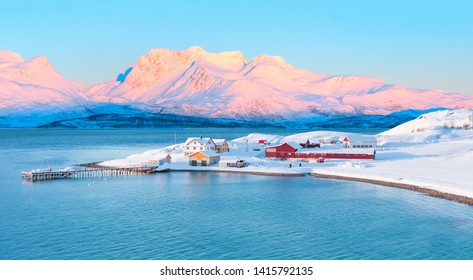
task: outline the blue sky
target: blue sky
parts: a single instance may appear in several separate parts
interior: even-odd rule
[[[473,1],[402,1],[233,1],[99,1],[36,1],[2,0],[0,12],[0,48],[17,52],[27,59],[40,54],[46,55],[58,71],[70,79],[87,84],[111,80],[152,48],[185,49],[196,44],[211,52],[241,50],[248,60],[259,54],[279,55],[294,66],[316,72],[341,75],[354,74],[381,78],[387,82],[415,88],[437,89],[473,95],[473,36]]]

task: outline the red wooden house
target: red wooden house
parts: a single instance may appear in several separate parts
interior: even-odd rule
[[[265,157],[272,158],[290,158],[294,157],[295,153],[296,153],[297,149],[290,145],[286,143],[283,143],[282,145],[269,147],[265,149]]]

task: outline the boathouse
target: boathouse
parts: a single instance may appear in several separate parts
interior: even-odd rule
[[[218,153],[229,152],[230,150],[228,142],[224,139],[212,139],[215,145],[215,151]]]
[[[189,165],[192,166],[210,166],[215,164],[219,162],[220,160],[220,155],[216,153],[214,152],[216,151],[200,151],[189,155]]]

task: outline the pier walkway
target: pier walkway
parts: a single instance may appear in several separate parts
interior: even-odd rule
[[[44,170],[21,172],[22,178],[32,181],[50,180],[54,179],[75,178],[98,177],[121,176],[136,174],[145,174],[157,172],[163,172],[167,171],[166,169],[162,170],[156,170],[157,166],[150,166],[128,167],[115,167],[101,166],[96,163],[91,163],[89,164],[84,164],[79,168],[68,170]]]

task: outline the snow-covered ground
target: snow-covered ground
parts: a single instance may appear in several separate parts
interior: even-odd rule
[[[130,166],[145,165],[151,160],[157,160],[163,158],[169,153],[172,157],[172,163],[159,168],[169,168],[173,170],[216,170],[240,172],[291,174],[303,174],[314,173],[352,177],[398,183],[410,184],[452,194],[473,197],[473,174],[470,170],[473,163],[473,145],[472,110],[446,110],[425,114],[414,120],[377,135],[378,144],[376,156],[376,160],[326,160],[325,163],[307,162],[296,160],[279,161],[264,158],[264,145],[258,144],[259,140],[264,139],[272,145],[280,144],[285,142],[292,143],[304,142],[309,138],[313,143],[323,138],[327,142],[331,139],[338,139],[347,136],[351,139],[368,139],[373,136],[351,133],[324,131],[317,131],[298,134],[284,137],[277,135],[253,134],[229,141],[231,152],[222,154],[221,159],[228,157],[236,157],[249,163],[249,167],[241,168],[219,168],[218,164],[211,167],[191,167],[183,153],[184,144],[180,144],[132,155],[126,158],[104,162],[103,165],[116,166]]]

